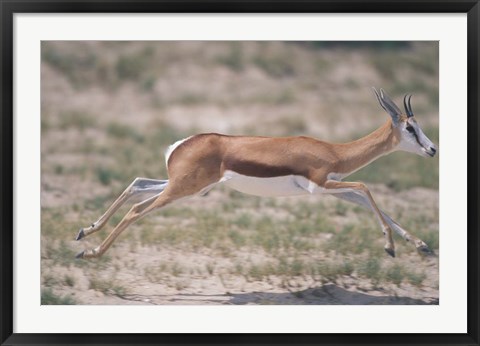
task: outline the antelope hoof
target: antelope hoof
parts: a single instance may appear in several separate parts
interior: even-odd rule
[[[83,251],[79,253],[75,256],[75,259],[83,259],[84,255],[84,252],[86,251]]]
[[[78,241],[79,240],[85,237],[84,229],[82,228],[81,228],[78,233],[75,239],[76,240]]]
[[[393,258],[395,258],[395,250],[391,248],[384,248],[388,255],[389,255]]]

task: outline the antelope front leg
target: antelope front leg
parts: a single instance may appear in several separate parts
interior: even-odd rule
[[[430,249],[426,243],[419,238],[413,235],[404,229],[397,223],[389,217],[389,216],[382,212],[382,214],[386,220],[391,226],[395,232],[401,236],[402,238],[408,242],[412,242],[416,248],[419,253],[423,255],[432,255],[434,252]]]
[[[327,190],[326,192],[334,195],[341,194],[346,192],[350,192],[361,195],[365,200],[370,208],[376,216],[382,228],[383,233],[385,237],[386,242],[384,248],[385,250],[390,256],[395,257],[395,249],[392,234],[392,229],[382,213],[376,204],[368,188],[365,184],[357,182],[345,182],[339,181],[329,180],[323,185]]]
[[[158,194],[164,190],[168,183],[168,180],[160,180],[141,178],[136,178],[123,192],[113,203],[102,216],[88,227],[79,229],[76,240],[79,240],[102,229],[103,227],[115,212],[126,202],[133,197],[142,194]]]
[[[410,233],[404,229],[389,216],[380,210],[381,214],[392,229],[407,242],[412,242],[420,254],[425,255],[431,254],[433,253],[429,248],[425,242]],[[341,193],[338,193],[331,195],[337,198],[351,202],[361,206],[367,209],[371,210],[371,207],[367,199],[363,195],[352,192],[345,192]]]

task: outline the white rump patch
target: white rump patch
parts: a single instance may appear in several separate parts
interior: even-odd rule
[[[218,182],[223,182],[229,187],[240,192],[252,195],[268,197],[283,196],[294,196],[321,193],[326,190],[302,176],[294,175],[264,178],[247,176],[231,171],[226,170],[222,179]]]
[[[194,136],[191,136],[184,139],[180,140],[169,146],[165,152],[165,157],[166,165],[168,168],[168,162],[169,158],[174,150],[180,145],[186,141],[193,137]]]

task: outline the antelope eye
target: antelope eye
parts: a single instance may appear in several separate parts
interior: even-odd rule
[[[415,131],[413,127],[409,125],[407,125],[406,130],[411,133],[414,133]]]

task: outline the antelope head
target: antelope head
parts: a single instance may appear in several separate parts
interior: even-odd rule
[[[435,156],[437,149],[435,145],[424,133],[417,122],[414,116],[411,105],[411,93],[404,96],[404,104],[405,112],[404,114],[382,88],[379,94],[375,88],[373,88],[378,101],[384,110],[391,116],[394,129],[397,133],[399,140],[398,146],[395,149],[415,153],[421,156],[427,157],[431,157]]]

